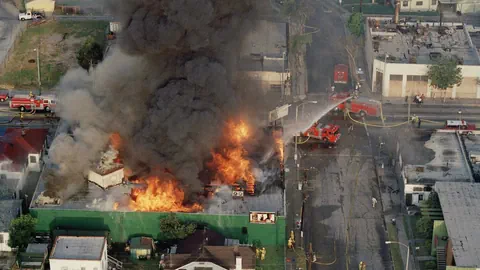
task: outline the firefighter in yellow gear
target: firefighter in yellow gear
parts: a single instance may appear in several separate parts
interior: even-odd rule
[[[24,119],[24,113],[22,112],[20,112],[20,121],[23,121]]]
[[[34,97],[34,95],[32,91],[29,92],[29,97],[32,98]]]
[[[262,261],[265,260],[266,254],[266,249],[264,246],[261,251],[261,257],[260,258]]]
[[[366,262],[365,264],[362,260],[359,264],[359,270],[366,270]]]

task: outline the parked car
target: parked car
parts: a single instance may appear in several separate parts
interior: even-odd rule
[[[36,19],[43,19],[45,17],[42,13],[34,11],[28,11],[27,9],[27,11],[23,13],[19,13],[18,18],[18,19],[22,21]]]

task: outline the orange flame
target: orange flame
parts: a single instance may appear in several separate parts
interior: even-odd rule
[[[189,205],[184,205],[184,199],[185,195],[183,190],[178,185],[176,181],[172,180],[161,180],[156,177],[151,177],[145,180],[147,187],[145,188],[132,188],[131,193],[131,198],[129,206],[132,210],[147,212],[195,212],[200,211],[204,208],[200,204],[196,203]]]
[[[212,151],[212,160],[208,165],[216,170],[217,174],[215,176],[215,182],[231,185],[236,185],[238,181],[242,181],[246,182],[246,189],[249,194],[254,194],[255,184],[255,178],[252,172],[251,163],[246,157],[248,153],[242,145],[242,143],[251,136],[249,128],[245,122],[241,121],[238,123],[229,120],[226,125],[225,139],[230,143],[230,145],[222,149],[217,153]]]
[[[243,142],[250,137],[250,132],[248,127],[245,122],[241,121],[238,122],[240,123],[236,123],[231,120],[226,123],[226,135],[232,143],[239,144]]]
[[[113,206],[113,210],[117,210],[118,209],[119,203],[117,202],[115,202]]]
[[[223,149],[222,153],[212,153],[213,159],[211,165],[215,166],[217,173],[215,179],[216,181],[230,185],[235,185],[237,181],[242,180],[247,183],[247,190],[250,194],[254,192],[255,178],[251,171],[251,165],[249,160],[245,158],[246,153],[247,154],[246,150],[242,147],[230,149]]]
[[[115,150],[120,150],[123,144],[122,138],[121,138],[119,133],[112,133],[109,138],[110,142],[110,143]]]
[[[282,132],[277,130],[273,132],[273,135],[277,149],[279,155],[280,161],[282,164],[284,161],[284,142],[282,139]]]

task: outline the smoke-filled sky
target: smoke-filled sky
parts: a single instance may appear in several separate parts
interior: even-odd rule
[[[244,82],[240,85],[232,85],[230,77],[235,67],[236,53],[247,24],[250,28],[256,12],[255,0],[111,0],[107,4],[115,18],[124,28],[117,39],[117,49],[89,74],[83,70],[69,70],[57,88],[59,97],[58,114],[73,127],[74,138],[62,133],[55,139],[50,150],[50,160],[60,168],[47,179],[47,186],[61,192],[55,196],[70,196],[77,186],[85,181],[84,174],[98,159],[112,132],[118,132],[125,143],[125,163],[135,171],[143,166],[152,169],[169,168],[184,185],[187,191],[197,191],[202,188],[197,176],[210,152],[219,140],[224,122],[227,118],[249,111],[244,105],[252,106],[252,100],[259,102],[260,98],[252,94],[255,90]]]

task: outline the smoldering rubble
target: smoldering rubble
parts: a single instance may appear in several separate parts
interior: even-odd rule
[[[88,72],[81,69],[69,70],[58,86],[58,102],[57,113],[70,127],[74,136],[63,133],[54,140],[50,152],[50,163],[58,165],[47,179],[50,192],[59,197],[67,197],[75,192],[75,188],[85,181],[84,175],[98,159],[108,140],[109,135],[114,132],[119,133],[124,143],[122,149],[125,164],[135,171],[144,168],[156,169],[167,168],[180,180],[187,192],[196,192],[202,188],[197,176],[210,152],[221,135],[221,127],[227,118],[247,112],[252,100],[259,101],[260,97],[251,95],[256,90],[244,85],[233,85],[230,76],[235,66],[235,56],[245,23],[251,24],[255,15],[255,0],[124,0],[120,1],[112,0],[107,4],[115,18],[123,27],[117,39],[117,48],[96,67]]]

